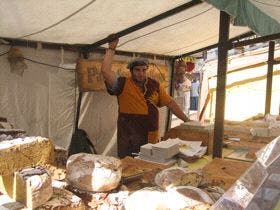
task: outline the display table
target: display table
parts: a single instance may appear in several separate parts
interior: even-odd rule
[[[253,164],[248,162],[243,161],[239,161],[223,159],[215,159],[208,163],[202,170],[204,175],[208,182],[214,184],[212,185],[216,185],[220,186],[226,190],[229,189],[234,182],[239,179],[239,177]]]
[[[202,141],[202,146],[207,146],[207,153],[208,155],[212,154],[214,137],[214,130],[213,125],[206,128],[203,123],[200,126],[199,122],[194,122],[194,126],[184,123],[168,130],[163,137],[163,140],[166,140],[170,138],[180,138],[181,140],[196,141]],[[250,127],[244,127],[243,130],[237,129],[235,125],[226,125],[224,132],[224,141],[229,147],[234,149],[237,148],[241,148],[248,149],[250,153],[254,153],[273,140],[276,136],[269,136],[265,137],[261,136],[252,136],[250,133]],[[228,137],[233,137],[239,139],[239,141],[230,141]]]

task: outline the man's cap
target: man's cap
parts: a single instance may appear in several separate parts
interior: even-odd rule
[[[149,66],[149,62],[148,59],[142,58],[136,58],[132,60],[128,63],[127,68],[131,70],[136,66]]]

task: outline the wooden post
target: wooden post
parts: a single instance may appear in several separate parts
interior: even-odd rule
[[[228,47],[227,43],[229,36],[229,32],[230,18],[228,14],[222,11],[221,10],[220,15],[219,35],[218,56],[218,61],[217,80],[216,103],[215,113],[215,117],[213,147],[213,158],[217,157],[222,158],[222,150],[224,134],[224,123],[225,101],[225,97],[226,89],[225,91],[226,83],[227,64],[228,54]]]
[[[268,61],[267,77],[266,92],[265,110],[265,114],[270,114],[271,103],[272,87],[273,72],[274,56],[275,43],[274,41],[270,41],[269,44]]]
[[[170,79],[171,77],[170,83],[170,87],[169,92],[170,96],[173,96],[174,94],[174,81],[175,65],[175,59],[172,60],[171,72]],[[169,108],[167,111],[167,119],[165,128],[165,132],[166,132],[170,129],[172,121],[172,114]]]

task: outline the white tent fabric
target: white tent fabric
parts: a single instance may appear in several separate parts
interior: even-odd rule
[[[70,142],[74,126],[77,98],[78,94],[75,85],[75,71],[53,68],[27,61],[25,61],[28,67],[24,72],[22,77],[11,72],[6,54],[0,57],[0,93],[1,97],[0,104],[0,116],[7,118],[9,122],[13,124],[14,128],[19,128],[25,130],[28,136],[36,136],[38,135],[51,138],[59,146],[67,148]],[[113,138],[116,130],[117,108],[117,102],[115,98],[106,93],[106,91],[98,91],[90,93],[84,93],[81,108],[81,113],[79,123],[79,127],[85,130],[100,154],[104,151],[108,143],[112,141],[112,148],[107,148],[106,152],[116,156],[115,146],[116,138]],[[60,50],[32,49],[24,47],[20,49],[25,57],[41,62],[47,63],[66,68],[75,68],[75,62],[78,54],[71,52],[65,52],[63,61],[73,63],[73,65],[61,65],[61,54]],[[8,47],[0,46],[0,52],[7,51]]]
[[[182,12],[158,22],[126,36],[121,39],[119,49],[124,51],[147,52],[155,54],[170,55],[179,55],[199,49],[217,43],[219,35],[219,11],[207,3],[203,3],[188,10]],[[231,25],[230,34],[230,39],[249,31],[248,27],[239,27]]]
[[[55,43],[80,44],[91,44],[104,38],[110,34],[118,32],[156,16],[190,1],[186,0],[155,0],[151,1],[147,0],[136,1],[124,0],[117,1],[111,0],[79,0],[57,1],[53,0],[43,1],[30,0],[26,1],[16,0],[12,1],[8,0],[2,0],[0,3],[0,37],[5,37]],[[119,50],[134,52],[141,52],[166,55],[178,55],[195,50],[217,43],[218,39],[219,11],[208,3],[204,2],[199,4],[144,28],[134,32],[121,38]],[[248,27],[242,27],[232,26],[230,34],[231,38],[249,31]]]
[[[75,84],[75,72],[71,71],[58,69],[36,64],[30,62],[26,62],[28,66],[22,77],[16,74],[11,73],[8,61],[6,55],[0,57],[0,61],[1,65],[0,70],[0,93],[1,97],[0,104],[0,116],[7,118],[9,122],[13,124],[15,128],[26,130],[28,135],[39,135],[52,138],[60,146],[67,146],[71,137],[75,111],[75,88],[73,85],[73,81]],[[53,64],[55,63],[58,65],[60,61],[59,54],[52,51],[44,50],[39,50],[23,48],[23,52],[26,57]],[[76,58],[76,54],[70,53],[65,53],[65,61],[70,60],[74,62]],[[0,47],[1,52],[7,50],[2,47]]]

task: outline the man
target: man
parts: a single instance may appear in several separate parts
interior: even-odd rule
[[[200,84],[196,77],[195,77],[191,84],[191,89],[190,94],[191,98],[189,99],[191,99],[191,103],[190,110],[198,110],[199,97],[200,89]]]
[[[118,156],[122,158],[126,156],[130,156],[134,153],[138,153],[141,146],[149,142],[154,143],[158,142],[159,138],[158,133],[159,116],[157,107],[167,106],[177,117],[184,121],[188,121],[189,120],[176,103],[166,92],[162,86],[156,81],[146,76],[146,72],[148,68],[148,61],[144,59],[137,59],[129,63],[128,67],[130,70],[131,76],[130,78],[120,77],[116,77],[115,73],[112,70],[112,63],[116,48],[119,40],[117,39],[109,43],[109,47],[105,54],[101,69],[105,82],[109,94],[118,96],[119,112],[117,127],[118,128],[117,135]]]

